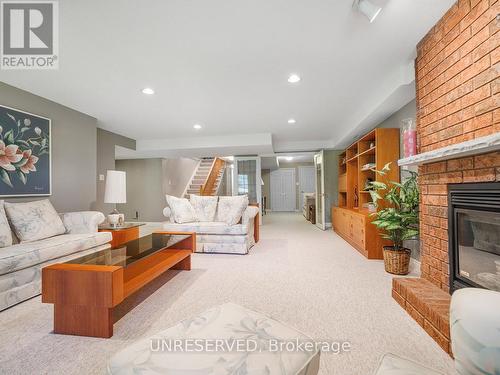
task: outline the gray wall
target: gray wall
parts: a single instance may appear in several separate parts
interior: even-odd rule
[[[28,92],[0,82],[0,104],[46,117],[52,119],[52,196],[48,197],[59,212],[85,210],[89,210],[96,199],[96,139],[97,119]],[[39,196],[31,198],[7,198],[8,202],[40,200]]]
[[[162,211],[166,204],[165,194],[181,197],[195,170],[198,164],[197,160],[187,158],[167,159],[155,158],[157,159],[142,159],[116,160],[116,170],[126,171],[127,175],[127,204],[117,204],[117,209],[125,215],[126,220],[133,220],[153,222],[165,221]],[[139,217],[136,219],[136,211]]]
[[[167,194],[172,196],[181,197],[195,170],[198,164],[198,160],[187,158],[182,158],[172,159],[163,159],[162,167],[163,169],[163,195]],[[166,203],[164,197],[163,199],[163,207]]]
[[[339,150],[325,150],[324,153],[325,175],[325,211],[326,209],[325,222],[330,223],[332,222],[331,215],[331,209],[332,205],[338,205],[338,156],[343,151]]]
[[[416,100],[413,100],[407,104],[388,118],[376,126],[378,128],[402,128],[402,120],[410,118],[414,120],[416,119]],[[403,142],[402,144],[403,139],[400,136],[400,153],[402,157],[404,155]]]
[[[115,204],[104,204],[105,180],[99,180],[99,175],[103,175],[105,177],[108,170],[115,170],[115,146],[120,146],[132,149],[135,149],[136,145],[135,140],[123,136],[98,128],[97,131],[97,173],[96,180],[97,188],[96,192],[97,196],[96,201],[91,208],[100,211],[106,214],[110,212],[115,208]]]
[[[267,198],[266,199],[266,210],[270,210],[271,208],[270,201],[271,203],[270,192],[270,176],[271,170],[269,169],[262,169],[261,172],[261,177],[264,183],[262,187],[262,196]]]
[[[402,128],[402,120],[410,118],[416,120],[416,102],[417,101],[413,100],[399,110],[387,119],[381,123],[376,127],[385,128]],[[411,257],[417,260],[420,260],[419,241],[415,240],[416,241],[406,241],[404,245],[412,250]],[[404,151],[402,141],[402,137],[400,137],[400,153],[402,157],[404,155]],[[401,170],[401,178],[405,178],[405,174],[404,170]],[[418,169],[418,167],[410,167],[410,169],[416,172]]]
[[[117,208],[120,212],[125,214],[126,220],[135,220],[137,211],[139,221],[164,221],[162,211],[165,206],[165,200],[163,192],[162,159],[133,159],[129,160],[116,160],[116,170],[126,171],[127,191],[127,204],[118,204]]]

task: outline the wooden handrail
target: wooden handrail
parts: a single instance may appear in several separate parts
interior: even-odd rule
[[[212,164],[210,171],[204,184],[200,188],[200,196],[208,196],[212,195],[215,187],[216,182],[222,168],[224,168],[225,164],[224,160],[219,158],[215,158]]]

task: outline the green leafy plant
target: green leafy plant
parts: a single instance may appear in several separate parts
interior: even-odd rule
[[[383,237],[392,241],[394,245],[394,250],[400,251],[404,250],[403,241],[414,238],[419,232],[418,227],[419,219],[418,215],[419,199],[419,195],[417,179],[417,173],[411,171],[407,171],[409,175],[403,179],[402,183],[391,181],[387,183],[376,181],[369,182],[372,188],[370,194],[375,205],[378,209],[380,200],[384,200],[387,204],[380,210],[372,214],[376,219],[372,223],[383,232]],[[390,170],[390,162],[379,171],[373,170],[379,175],[385,177]]]

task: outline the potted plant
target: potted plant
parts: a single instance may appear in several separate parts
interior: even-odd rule
[[[409,273],[409,266],[411,250],[404,247],[404,240],[413,239],[419,232],[418,227],[419,217],[418,219],[419,196],[417,180],[417,173],[408,170],[409,176],[403,179],[402,183],[392,181],[388,182],[374,181],[370,182],[371,188],[370,193],[375,207],[382,208],[371,215],[377,219],[372,222],[377,228],[383,232],[383,238],[390,240],[393,244],[392,246],[384,246],[383,250],[385,270],[390,273],[400,275],[405,275]],[[374,170],[379,176],[386,176],[390,168],[391,163],[387,163],[380,171]],[[383,207],[379,207],[379,200],[385,200]]]

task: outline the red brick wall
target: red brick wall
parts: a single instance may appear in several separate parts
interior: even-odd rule
[[[495,18],[500,12],[500,0],[459,0],[431,30],[417,46],[416,70],[417,104],[417,132],[419,152],[431,151],[445,146],[488,135],[500,131],[500,21]],[[500,180],[500,152],[435,163],[420,167],[421,207],[421,275],[444,290],[449,291],[449,272],[447,218],[447,184],[453,183],[491,181]]]

